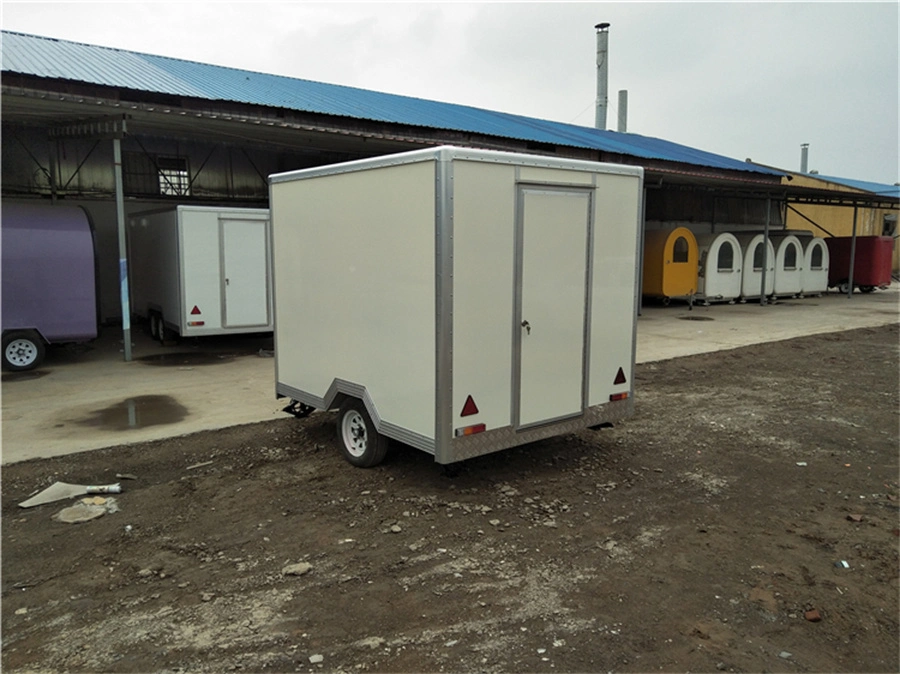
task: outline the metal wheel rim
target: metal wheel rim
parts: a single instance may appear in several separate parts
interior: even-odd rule
[[[34,343],[26,339],[15,339],[8,344],[5,350],[5,357],[7,361],[13,365],[20,367],[24,367],[34,363],[37,358],[38,353],[37,348]]]
[[[349,453],[356,458],[362,457],[365,453],[368,445],[367,438],[367,432],[365,420],[360,413],[355,410],[350,410],[343,417],[341,426],[343,443]]]

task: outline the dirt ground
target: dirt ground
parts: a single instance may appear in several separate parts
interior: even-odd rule
[[[898,672],[898,652],[898,408],[898,325],[808,337],[637,366],[636,416],[612,429],[582,432],[472,460],[446,471],[417,450],[396,448],[385,464],[370,470],[352,469],[337,453],[333,414],[282,420],[4,466],[2,476],[2,667],[5,672],[597,672],[601,671]],[[123,483],[106,515],[77,525],[53,520],[73,499],[22,510],[17,503],[56,481],[85,484]]]

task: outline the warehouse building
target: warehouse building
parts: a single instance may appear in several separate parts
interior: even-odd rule
[[[786,224],[789,229],[807,230],[818,236],[846,237],[855,234],[859,236],[888,236],[896,240],[898,236],[898,212],[896,201],[900,196],[900,186],[875,183],[809,173],[790,173],[783,179],[799,186],[838,192],[867,195],[873,198],[871,205],[849,210],[826,203],[804,204],[788,204]],[[891,267],[895,274],[900,271],[900,249],[895,242]]]
[[[123,319],[120,291],[120,241],[124,232],[122,216],[175,204],[267,207],[267,177],[273,173],[448,144],[577,159],[638,165],[645,169],[644,217],[647,229],[686,226],[698,233],[734,230],[784,229],[790,203],[897,208],[897,197],[799,186],[783,171],[725,157],[655,138],[583,127],[459,105],[426,100],[5,31],[2,36],[2,203],[39,201],[80,205],[91,216],[97,253],[98,313],[101,324],[114,325]]]

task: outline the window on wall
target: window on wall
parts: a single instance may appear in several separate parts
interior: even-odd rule
[[[823,253],[822,246],[815,245],[812,251],[810,265],[812,269],[817,270],[821,270],[823,265]]]
[[[157,158],[159,193],[163,195],[178,196],[189,196],[190,184],[187,159],[183,157],[165,157],[161,156]]]
[[[186,157],[167,155],[150,155],[140,152],[123,153],[123,188],[126,194],[132,195],[151,196],[163,195],[168,196],[190,196],[190,177],[188,161]]]
[[[720,246],[717,257],[717,267],[718,271],[732,271],[734,268],[734,249],[731,243],[725,242]]]
[[[687,240],[683,237],[678,237],[674,243],[673,258],[673,262],[678,263],[684,263],[688,262],[688,252],[689,248]]]
[[[784,268],[787,270],[795,270],[797,266],[797,248],[795,244],[789,243],[785,249]]]
[[[754,249],[753,260],[753,267],[754,271],[761,271],[764,265],[765,249],[764,245],[762,243],[758,243]]]

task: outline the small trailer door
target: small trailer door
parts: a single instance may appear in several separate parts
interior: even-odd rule
[[[264,326],[269,325],[268,275],[268,225],[265,219],[230,217],[220,217],[220,236],[222,256],[223,326],[228,328]]]
[[[587,291],[589,278],[588,251],[592,206],[592,191],[583,189],[520,186],[518,195],[517,304],[514,349],[518,362],[513,401],[519,405],[514,414],[516,427],[521,428],[581,415],[585,405],[585,347],[588,328]]]

